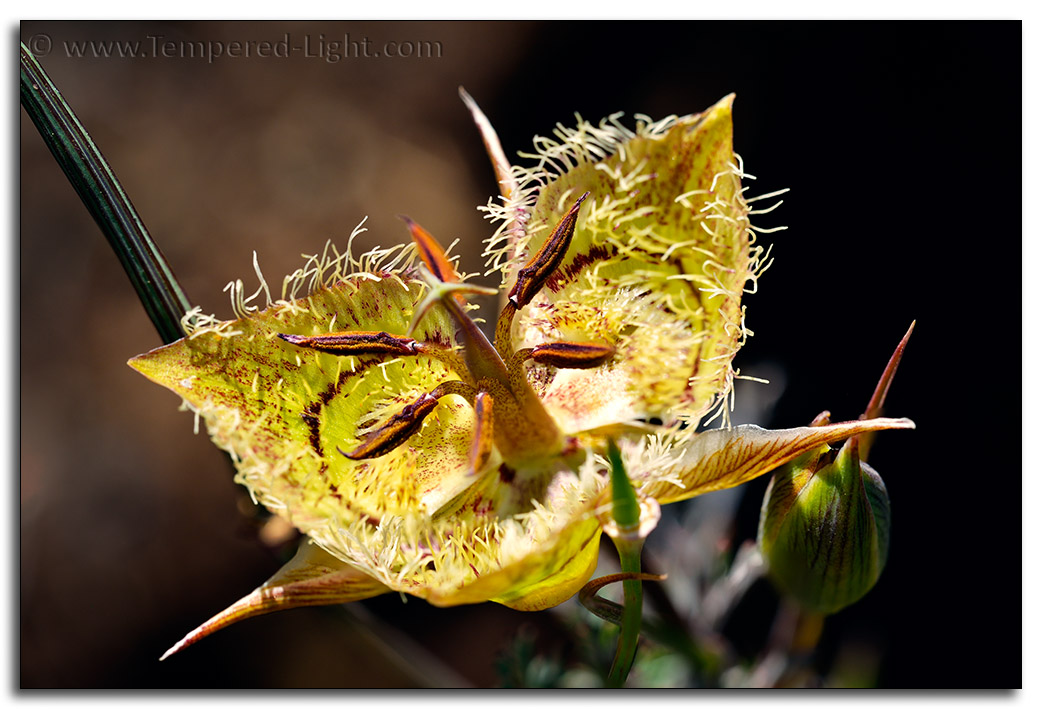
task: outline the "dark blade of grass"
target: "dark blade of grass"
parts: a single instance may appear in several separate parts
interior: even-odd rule
[[[44,70],[23,43],[20,52],[21,78],[20,85],[21,103],[88,210],[100,227],[119,258],[151,320],[165,343],[170,343],[184,336],[180,318],[192,307],[165,258],[148,233],[136,210],[96,145]],[[354,622],[367,632],[366,636],[375,643],[385,645],[386,649],[375,648],[389,657],[397,658],[413,650],[399,642],[387,642],[378,622],[363,616],[357,616]],[[445,686],[445,680],[430,675],[431,668],[438,669],[437,663],[418,656],[412,658],[420,683],[430,687]]]
[[[48,75],[25,45],[20,46],[20,85],[21,103],[74,188],[108,240],[128,275],[146,311],[164,342],[170,343],[184,336],[180,318],[192,307],[165,258],[152,239],[138,214],[106,160]]]

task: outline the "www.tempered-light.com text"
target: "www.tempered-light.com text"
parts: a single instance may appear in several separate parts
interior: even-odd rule
[[[155,34],[146,35],[143,40],[63,40],[58,44],[67,57],[77,58],[145,59],[149,58],[205,60],[208,64],[220,59],[259,58],[283,58],[296,57],[320,59],[328,63],[335,63],[345,59],[370,59],[391,58],[414,59],[440,59],[443,55],[443,44],[436,40],[397,40],[375,41],[367,36],[352,38],[351,33],[335,36],[305,34],[299,37],[286,33],[278,40],[190,40]],[[28,46],[38,56],[45,56],[55,51],[55,43],[48,34],[36,34],[29,39]]]

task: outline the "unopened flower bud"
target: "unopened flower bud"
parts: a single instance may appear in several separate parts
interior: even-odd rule
[[[887,556],[890,520],[890,505],[886,489],[880,476],[859,458],[857,438],[847,441],[838,453],[824,446],[777,470],[770,483],[762,505],[758,538],[760,549],[769,566],[769,575],[779,589],[808,610],[827,614],[836,612],[862,598],[878,580]]]

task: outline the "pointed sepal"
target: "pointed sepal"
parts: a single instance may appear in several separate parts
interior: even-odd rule
[[[371,577],[340,561],[305,538],[294,557],[273,576],[252,592],[213,617],[191,632],[162,655],[161,661],[221,629],[239,621],[280,610],[309,606],[328,605],[355,601],[386,593],[389,589]]]
[[[914,422],[905,418],[876,418],[876,419],[779,430],[768,430],[752,425],[737,426],[729,429],[716,429],[692,435],[687,441],[677,444],[680,454],[674,463],[663,470],[648,470],[641,492],[658,500],[662,505],[709,492],[736,486],[769,472],[807,452],[865,432],[893,429],[914,429]]]
[[[865,419],[876,418],[882,414],[887,395],[909,340],[916,324],[913,320],[910,326],[894,351],[876,387],[864,413],[860,418]],[[860,456],[862,461],[867,461],[870,450],[875,438],[874,433],[860,437]]]
[[[473,120],[479,131],[494,171],[501,195],[504,199],[509,200],[517,189],[517,182],[510,164],[502,147],[497,134],[490,122],[473,98],[460,86],[459,94],[471,115]]]

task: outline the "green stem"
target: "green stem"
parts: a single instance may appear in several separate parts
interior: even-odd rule
[[[635,658],[641,625],[643,594],[641,581],[636,579],[623,581],[624,604],[620,627],[620,634],[615,656],[608,676],[607,685],[613,688],[622,687],[632,667]],[[642,543],[633,545],[617,543],[622,571],[626,573],[640,573],[640,551]]]
[[[105,235],[128,275],[146,311],[164,342],[170,343],[184,336],[181,319],[191,306],[166,260],[148,233],[141,219],[106,160],[48,75],[23,42],[20,52],[20,92],[22,105],[82,201]]]
[[[611,464],[611,475],[613,498],[613,517],[620,534],[613,538],[619,555],[622,573],[640,574],[641,569],[640,556],[644,541],[638,533],[640,521],[640,507],[622,461],[620,452],[613,440],[609,440],[608,458]],[[623,580],[624,603],[620,625],[620,633],[615,655],[607,680],[607,687],[617,688],[623,686],[634,662],[641,627],[643,595],[641,581],[637,579]]]

